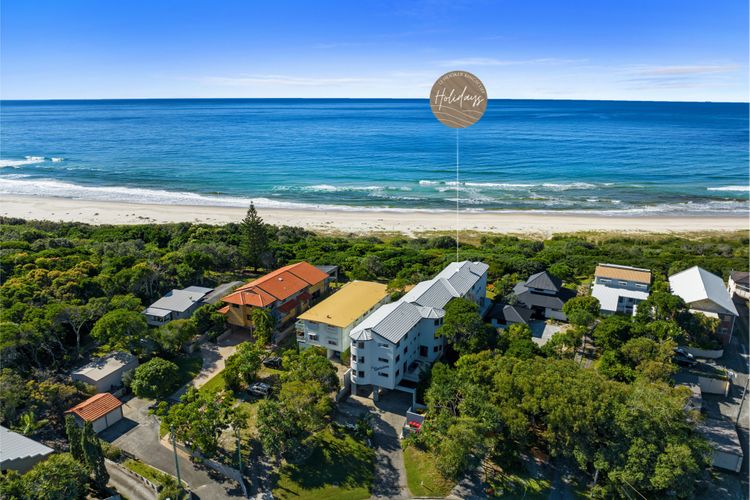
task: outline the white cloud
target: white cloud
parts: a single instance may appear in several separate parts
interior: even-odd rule
[[[507,60],[484,57],[472,57],[441,61],[437,62],[441,66],[451,67],[464,66],[500,66],[523,65],[545,64],[556,65],[583,63],[587,61],[586,59],[573,59],[551,58],[539,58],[524,60]]]
[[[701,65],[665,66],[641,67],[632,71],[633,74],[648,76],[683,76],[723,73],[731,72],[739,69],[739,65],[733,64],[725,65]]]
[[[249,75],[245,76],[212,76],[193,78],[188,78],[207,85],[232,86],[256,86],[271,85],[276,86],[280,85],[287,86],[343,86],[351,84],[374,83],[377,79],[345,77],[341,78],[315,77],[301,77],[281,75]]]

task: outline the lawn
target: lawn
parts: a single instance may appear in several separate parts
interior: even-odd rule
[[[200,392],[216,392],[225,389],[225,382],[223,372],[223,370],[210,379],[203,385],[199,389]]]
[[[534,478],[525,471],[516,473],[510,472],[504,472],[496,474],[489,481],[494,490],[495,497],[504,498],[517,498],[521,497],[531,499],[545,499],[549,497],[551,482],[544,478]]]
[[[415,445],[410,445],[405,448],[403,454],[405,467],[407,475],[407,484],[412,495],[419,496],[442,497],[447,496],[455,485],[455,482],[445,478],[438,472],[435,465],[434,458],[430,453],[419,450]]]
[[[123,462],[123,466],[133,471],[149,480],[153,483],[159,485],[164,485],[171,477],[158,470],[138,460],[132,459],[128,459]]]
[[[179,367],[178,378],[175,382],[175,388],[181,387],[197,376],[201,369],[203,361],[200,353],[195,353],[188,356],[182,356],[175,359],[172,361]]]
[[[344,500],[356,500],[370,497],[373,475],[374,452],[366,446],[349,435],[344,433],[335,435],[329,430],[324,430],[312,438],[315,442],[315,449],[311,456],[301,464],[287,464],[281,467],[276,487],[273,491],[274,497],[280,499],[311,500],[323,499]]]

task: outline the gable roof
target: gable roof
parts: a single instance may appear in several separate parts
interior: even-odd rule
[[[606,264],[600,263],[595,270],[595,276],[598,277],[630,281],[649,285],[651,282],[651,271],[647,269],[633,267],[613,264]]]
[[[362,340],[363,338],[358,335],[361,332],[367,332],[364,338],[370,340],[372,332],[393,343],[397,343],[421,320],[422,316],[418,307],[402,299],[396,302],[384,305],[380,307],[357,326],[349,335],[356,340]]]
[[[122,405],[122,402],[113,395],[109,393],[101,393],[95,395],[70,409],[65,413],[71,413],[75,414],[85,421],[94,421],[109,413]]]
[[[182,290],[173,289],[148,307],[144,312],[156,316],[164,316],[159,311],[168,311],[183,312],[187,310],[206,296],[212,290],[207,288],[191,286]]]
[[[558,278],[550,274],[546,270],[541,272],[537,273],[530,276],[525,283],[525,287],[558,292],[563,282]]]
[[[277,301],[283,301],[306,288],[317,284],[329,278],[328,274],[306,262],[301,262],[280,268],[240,287],[222,299],[224,302],[241,305],[250,305],[258,307],[266,307]]]
[[[45,456],[55,452],[52,448],[46,446],[40,443],[8,429],[0,425],[0,468],[5,469],[7,465],[14,461],[32,457]]]
[[[737,285],[741,285],[746,287],[750,286],[750,272],[732,271],[730,274],[731,278]]]
[[[530,290],[525,283],[519,282],[514,286],[513,293],[517,297],[519,302],[528,307],[538,307],[549,308],[555,310],[561,310],[566,301],[576,296],[576,291],[565,288],[559,288],[554,295],[550,295],[542,293],[537,293]]]
[[[668,277],[672,293],[680,297],[689,305],[698,301],[708,300],[719,306],[728,313],[737,316],[738,312],[726,288],[722,278],[698,266],[695,266]]]
[[[453,298],[461,296],[453,287],[448,280],[441,278],[433,278],[433,279],[421,282],[414,286],[402,299],[407,302],[426,307],[432,307],[443,308]]]
[[[462,261],[464,262],[453,262],[447,265],[435,278],[440,279],[445,279],[457,293],[457,296],[464,296],[474,286],[484,273],[488,270],[489,266],[482,262]]]

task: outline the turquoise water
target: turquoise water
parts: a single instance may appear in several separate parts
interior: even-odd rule
[[[748,104],[506,100],[491,100],[486,114],[477,125],[459,132],[461,173],[459,186],[455,185],[456,131],[442,126],[432,117],[427,100],[324,100],[224,99],[218,100],[7,101],[0,103],[0,193],[148,203],[246,206],[252,198],[259,206],[412,209],[452,209],[457,195],[466,210],[527,210],[629,214],[696,213],[744,213],[748,212]]]

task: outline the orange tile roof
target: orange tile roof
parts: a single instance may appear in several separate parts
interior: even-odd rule
[[[329,275],[306,262],[301,262],[280,268],[238,288],[235,292],[226,296],[222,299],[224,302],[241,305],[251,305],[259,307],[267,306],[278,300],[284,300],[308,287],[319,283],[328,278]]]
[[[100,418],[119,407],[122,406],[122,402],[110,393],[101,393],[95,395],[70,409],[65,413],[73,413],[77,415],[85,421],[94,421]]]
[[[222,314],[226,314],[230,309],[230,305],[227,305],[217,310],[218,313]]]

